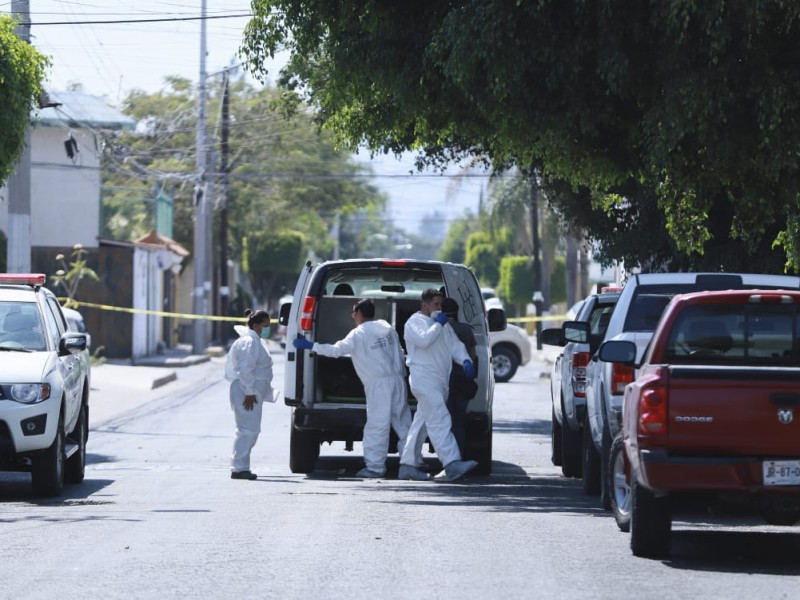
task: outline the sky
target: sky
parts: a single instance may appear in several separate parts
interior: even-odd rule
[[[200,20],[189,20],[201,16],[202,0],[29,0],[31,20],[31,41],[42,53],[51,57],[53,63],[47,86],[55,90],[64,90],[72,84],[80,84],[86,93],[103,97],[114,107],[131,91],[137,89],[152,93],[162,88],[166,77],[175,75],[198,81],[200,68]],[[433,174],[409,175],[413,168],[412,155],[407,155],[401,160],[383,156],[371,162],[367,153],[362,151],[356,159],[371,163],[376,185],[389,195],[390,214],[397,227],[416,234],[421,222],[437,208],[448,222],[463,215],[466,210],[477,211],[481,189],[486,183],[486,178],[474,174],[458,183],[448,176],[441,177]],[[207,0],[207,46],[206,71],[210,77],[238,61],[237,53],[250,10],[250,0]],[[11,13],[11,0],[0,0],[0,12]],[[454,167],[448,173],[456,173],[460,170]],[[274,64],[276,70],[280,65],[280,60]]]

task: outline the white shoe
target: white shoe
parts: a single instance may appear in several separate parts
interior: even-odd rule
[[[444,467],[446,468],[434,478],[435,481],[440,482],[452,482],[459,479],[478,466],[478,462],[471,460],[459,461],[453,461]]]
[[[356,477],[363,478],[383,478],[385,474],[371,470],[365,466],[355,474]]]
[[[398,475],[398,479],[403,480],[428,481],[429,477],[429,474],[414,466],[401,464]]]

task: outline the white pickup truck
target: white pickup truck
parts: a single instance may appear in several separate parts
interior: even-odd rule
[[[635,342],[637,349],[636,363],[640,361],[666,306],[675,295],[699,291],[745,289],[775,289],[800,290],[800,278],[793,276],[754,274],[712,273],[649,273],[632,275],[625,284],[606,331],[605,340],[623,340]],[[601,501],[604,508],[611,509],[610,488],[610,458],[612,442],[621,429],[623,396],[627,385],[636,379],[636,370],[629,365],[604,361],[596,353],[591,359],[587,368],[587,415],[584,429],[589,435],[584,444],[583,479],[599,480]]]
[[[42,286],[46,278],[45,274],[0,274],[0,418],[0,470],[31,472],[33,490],[37,495],[56,496],[61,493],[64,483],[81,483],[84,478],[89,412],[90,369],[86,333],[70,332],[60,306],[54,294]]]

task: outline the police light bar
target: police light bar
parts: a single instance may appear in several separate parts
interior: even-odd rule
[[[46,280],[46,275],[40,273],[34,274],[2,273],[0,276],[0,284],[10,284],[23,285],[40,286],[44,284]]]

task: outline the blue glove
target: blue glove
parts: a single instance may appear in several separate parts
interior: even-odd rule
[[[463,368],[466,376],[471,379],[475,377],[475,371],[472,361],[468,359],[463,362]]]
[[[446,314],[442,312],[441,312],[435,317],[435,321],[443,326],[448,322],[448,318]]]
[[[308,340],[299,335],[292,343],[295,348],[302,349],[307,349],[309,350],[313,348],[314,343]]]

